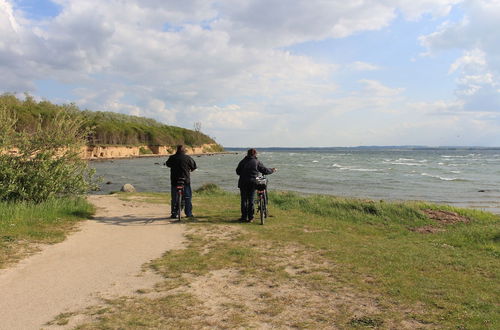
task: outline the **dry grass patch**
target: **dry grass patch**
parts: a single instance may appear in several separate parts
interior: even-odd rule
[[[471,221],[469,217],[462,216],[455,212],[449,211],[440,210],[424,209],[423,211],[428,217],[441,223],[448,224],[463,223],[467,223]]]

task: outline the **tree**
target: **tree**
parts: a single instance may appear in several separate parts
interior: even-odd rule
[[[198,133],[201,133],[201,129],[202,125],[201,122],[195,122],[194,125],[194,131]]]

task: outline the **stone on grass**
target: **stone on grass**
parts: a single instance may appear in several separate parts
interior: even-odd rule
[[[136,190],[134,186],[130,184],[126,183],[128,184],[124,184],[121,189],[122,192],[136,192]]]

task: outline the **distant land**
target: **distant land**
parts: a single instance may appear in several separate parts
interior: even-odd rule
[[[403,145],[401,146],[366,146],[344,147],[260,147],[256,147],[257,150],[262,151],[324,151],[347,150],[500,150],[500,147],[493,147],[471,146],[431,146],[409,145]],[[241,151],[246,150],[249,148],[235,147],[223,147],[227,151]]]
[[[206,145],[213,145],[213,152],[223,151],[222,147],[212,138],[201,132],[201,122],[195,130],[164,124],[152,119],[107,111],[98,111],[82,110],[73,104],[60,105],[45,101],[37,101],[31,96],[27,94],[23,100],[13,94],[5,93],[0,95],[0,109],[5,109],[16,118],[15,129],[20,132],[33,132],[38,125],[45,126],[55,119],[58,112],[65,112],[74,118],[81,118],[84,127],[92,127],[92,133],[88,138],[87,145],[92,146],[169,146],[173,151],[175,145],[183,144],[192,147],[198,147]]]

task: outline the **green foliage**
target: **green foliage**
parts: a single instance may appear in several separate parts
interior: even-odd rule
[[[14,111],[21,101],[9,96],[3,96],[0,100],[1,137],[0,144],[0,201],[26,201],[41,202],[54,197],[81,195],[96,186],[93,177],[94,172],[88,167],[87,162],[81,159],[80,152],[90,132],[90,128],[84,125],[85,119],[71,106],[62,106],[55,108],[51,108],[50,116],[44,117],[40,116],[22,129],[20,129],[20,120]],[[26,108],[39,106],[42,102],[37,103],[28,98],[23,103]]]
[[[41,121],[42,126],[54,121],[54,117],[63,109],[78,117],[83,118],[83,123],[87,129],[91,129],[92,133],[87,138],[87,143],[91,145],[174,145],[182,144],[194,147],[206,144],[217,144],[214,140],[201,132],[162,124],[152,119],[110,112],[90,111],[81,111],[73,104],[59,106],[46,101],[37,102],[27,94],[24,101],[11,94],[2,94],[0,98],[0,107],[5,107],[16,114],[17,120],[15,127],[16,131],[34,132]],[[223,151],[222,146],[216,145],[213,151]]]
[[[215,141],[203,133],[178,127],[165,125],[158,122],[152,119],[109,112],[82,111],[87,121],[87,125],[95,128],[95,133],[89,138],[89,143],[93,145],[102,145],[104,144],[117,145],[175,145],[182,144],[192,146],[199,146],[205,144],[214,144]]]
[[[342,198],[338,197],[320,195],[304,196],[291,192],[271,192],[270,197],[274,205],[285,210],[298,210],[320,216],[325,216],[339,218],[354,222],[383,223],[390,225],[400,224],[413,225],[423,225],[429,222],[427,218],[419,209],[410,203],[389,203],[382,201],[378,201]]]
[[[154,152],[150,151],[152,150],[145,147],[141,146],[139,149],[139,153],[142,155],[152,154]]]
[[[94,211],[93,206],[83,198],[59,198],[57,199],[50,199],[40,203],[28,202],[0,202],[0,268],[16,259],[20,258],[28,243],[54,243],[62,241],[73,226],[76,221],[88,218]]]
[[[196,192],[194,193],[201,194],[209,194],[207,195],[214,194],[219,195],[223,194],[227,194],[224,190],[215,184],[211,183],[208,183],[203,185],[194,191]]]
[[[212,145],[203,148],[203,152],[208,153],[214,152],[212,153],[223,152],[224,150],[224,149],[221,145],[217,144],[210,144]]]

